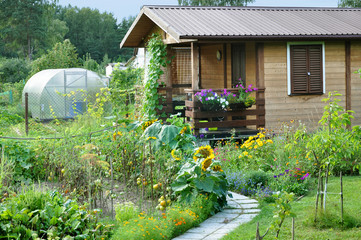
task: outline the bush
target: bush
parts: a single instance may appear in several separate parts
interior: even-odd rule
[[[46,54],[36,60],[32,63],[31,76],[43,70],[48,69],[69,68],[78,67],[79,65],[78,54],[77,54],[75,46],[71,44],[71,42],[67,39],[62,43],[58,43]]]
[[[85,206],[79,206],[75,200],[65,198],[57,192],[50,193],[45,193],[34,190],[27,190],[22,194],[8,199],[4,202],[0,204],[0,236],[4,236],[12,238],[20,239],[72,239],[76,236],[76,239],[94,239],[109,238],[111,231],[111,225],[105,225],[99,222],[97,216],[98,210],[87,210]]]
[[[31,68],[29,62],[25,60],[17,58],[10,58],[12,59],[7,59],[0,63],[0,83],[13,83],[21,81],[27,79],[28,76]]]
[[[124,202],[126,203],[116,205],[115,209],[116,215],[115,217],[118,222],[123,222],[136,217],[137,216],[139,211],[137,209],[132,202]]]

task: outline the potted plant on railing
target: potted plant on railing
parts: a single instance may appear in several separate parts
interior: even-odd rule
[[[236,85],[236,88],[238,88],[238,94],[233,94],[231,93],[227,94],[227,100],[229,103],[229,109],[234,110],[239,110],[251,107],[252,105],[256,103],[256,102],[255,98],[250,96],[251,93],[258,90],[257,88],[253,88],[251,83],[248,87],[243,86],[243,85],[242,81],[239,85]]]
[[[220,96],[215,92],[212,91],[212,89],[204,89],[200,91],[202,92],[197,92],[195,95],[202,104],[201,110],[206,111],[220,111],[225,110],[228,106],[228,102],[224,96]]]

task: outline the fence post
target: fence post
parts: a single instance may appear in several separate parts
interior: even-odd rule
[[[13,102],[13,93],[11,89],[9,92],[9,101],[11,105]]]
[[[28,136],[29,129],[28,128],[28,93],[25,93],[25,128],[26,136]]]
[[[340,172],[340,180],[341,194],[340,192],[341,198],[341,224],[343,225],[344,220],[343,215],[343,204],[344,206],[343,201],[343,185],[342,176],[342,172]]]

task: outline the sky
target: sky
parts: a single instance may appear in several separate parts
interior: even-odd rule
[[[117,18],[118,22],[125,17],[134,16],[138,14],[140,10],[143,5],[177,5],[179,1],[175,0],[59,0],[59,4],[65,6],[69,4],[73,6],[77,6],[80,8],[85,7],[89,7],[93,9],[97,9],[101,12],[105,12],[111,13]],[[248,6],[280,6],[303,7],[337,7],[338,0],[254,0],[256,1]]]

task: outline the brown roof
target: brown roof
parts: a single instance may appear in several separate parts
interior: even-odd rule
[[[171,36],[179,43],[184,39],[251,39],[269,39],[282,38],[287,39],[310,38],[361,38],[361,9],[341,8],[306,8],[284,7],[197,7],[163,6],[144,6],[141,11],[136,20],[121,43],[121,47],[136,47],[140,45],[143,39],[154,25],[156,24]]]

